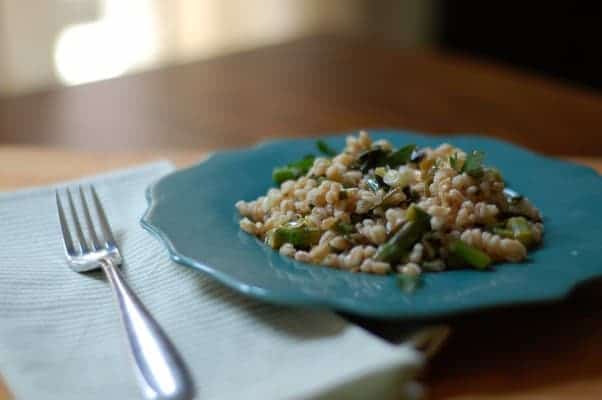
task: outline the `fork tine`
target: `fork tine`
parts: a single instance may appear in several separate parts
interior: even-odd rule
[[[112,233],[109,223],[94,186],[90,186],[93,197],[93,199],[103,235],[105,241],[111,246],[115,246],[116,244],[115,240]]]
[[[75,253],[73,242],[69,229],[62,204],[60,198],[58,190],[55,192],[56,202],[60,224],[62,233],[65,250],[67,254],[71,255]]]
[[[70,209],[77,236],[81,249],[84,253],[89,251],[89,247],[86,241],[76,210],[72,195],[70,189],[67,189],[68,200],[70,207]]]
[[[84,213],[84,217],[86,221],[92,242],[92,245],[95,250],[101,249],[101,245],[95,231],[91,216],[89,209],[84,192],[83,188],[81,185],[79,188],[79,193],[82,206]]]

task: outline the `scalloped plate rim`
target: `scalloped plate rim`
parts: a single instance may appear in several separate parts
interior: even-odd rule
[[[321,139],[325,140],[344,137],[355,132],[343,132],[328,135],[301,137],[272,138],[260,141],[249,147],[211,151],[194,164],[171,172],[159,179],[148,187],[145,194],[149,205],[140,219],[141,225],[165,246],[171,259],[178,264],[203,272],[222,284],[244,294],[273,304],[319,308],[329,308],[362,316],[384,319],[406,319],[397,312],[376,311],[371,307],[364,307],[356,301],[346,301],[346,299],[327,297],[310,297],[304,294],[299,295],[288,293],[284,295],[242,282],[202,262],[186,256],[180,252],[164,231],[152,221],[153,212],[161,203],[156,199],[155,192],[160,183],[174,176],[202,167],[217,158],[231,156],[241,153],[253,152],[272,145],[294,142],[303,142]],[[411,319],[428,319],[469,313],[510,306],[552,303],[559,302],[565,299],[580,286],[592,280],[602,277],[602,271],[591,271],[574,276],[570,284],[562,286],[549,287],[544,294],[540,293],[532,298],[517,300],[513,298],[497,299],[490,302],[480,302],[469,305],[452,306],[436,311],[413,312]],[[369,129],[379,134],[400,134],[435,139],[441,142],[459,139],[498,142],[536,158],[581,170],[600,178],[600,174],[591,167],[537,153],[506,140],[478,134],[460,134],[428,135],[415,131],[392,129]],[[319,265],[313,265],[318,268],[329,268]]]

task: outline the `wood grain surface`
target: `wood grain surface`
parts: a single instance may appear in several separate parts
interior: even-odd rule
[[[602,319],[599,314],[602,307],[602,284],[593,284],[581,289],[577,294],[562,304],[497,311],[443,321],[452,325],[454,332],[450,340],[430,366],[424,379],[432,399],[479,400],[524,400],[531,399],[562,400],[602,398]],[[104,153],[16,146],[0,146],[0,191],[10,190],[71,179],[160,159],[170,159],[180,167],[192,164],[204,156],[204,152],[176,151],[166,152],[160,151],[126,152],[109,155]],[[593,167],[602,173],[602,158],[578,158],[572,160]],[[0,382],[0,400],[11,399],[7,387]]]
[[[545,153],[580,155],[602,155],[602,96],[484,62],[428,50],[401,49],[393,44],[360,39],[317,37],[291,43],[81,86],[0,99],[0,142],[28,144],[111,149],[226,147],[248,145],[260,137],[297,136],[353,130],[363,127],[393,127],[438,133],[457,132],[481,133],[500,137]]]

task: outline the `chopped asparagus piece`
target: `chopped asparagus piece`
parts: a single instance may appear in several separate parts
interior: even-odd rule
[[[418,207],[412,205],[406,214],[408,220],[397,233],[386,242],[379,247],[375,256],[376,260],[388,262],[392,264],[398,263],[403,257],[407,255],[417,241],[421,239],[423,234],[427,232],[430,228],[430,216]],[[412,217],[407,215],[412,212]]]
[[[343,235],[347,235],[352,233],[355,231],[355,227],[352,224],[343,222],[342,221],[338,221],[334,226],[334,230],[338,233]]]
[[[449,245],[449,249],[450,253],[462,260],[464,262],[477,269],[486,269],[490,265],[492,261],[490,257],[484,252],[460,240],[456,240]]]
[[[445,263],[440,259],[436,259],[429,261],[425,261],[421,263],[421,267],[426,271],[433,272],[440,272],[444,270],[445,270]]]
[[[273,230],[267,237],[267,244],[276,249],[281,247],[283,244],[288,243],[292,244],[296,249],[308,249],[313,245],[318,243],[321,235],[320,230],[302,223],[300,224],[290,224]]]
[[[408,209],[406,213],[406,218],[410,221],[415,221],[421,224],[426,225],[427,229],[425,230],[430,230],[430,215],[422,209],[414,204],[412,204]]]

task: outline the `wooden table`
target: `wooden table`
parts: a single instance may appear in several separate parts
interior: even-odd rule
[[[206,151],[219,147],[246,145],[268,136],[283,135],[298,136],[370,126],[389,126],[440,132],[487,132],[550,154],[563,154],[602,172],[602,97],[495,66],[430,52],[414,52],[362,41],[320,38],[100,83],[0,100],[0,140],[37,146],[0,146],[0,191],[67,179],[163,157],[173,160],[180,166],[194,162]],[[425,378],[433,399],[602,399],[602,284],[591,284],[562,304],[499,311],[452,320],[456,332],[441,353],[435,358]],[[106,148],[114,144],[121,150],[110,155],[89,149],[96,145]],[[0,393],[0,400],[5,400],[9,395]]]
[[[87,148],[109,148],[132,149],[166,147],[218,147],[248,145],[261,137],[294,136],[353,130],[362,127],[396,127],[437,133],[454,132],[488,133],[550,154],[593,155],[602,156],[602,97],[491,64],[431,51],[402,50],[392,45],[360,40],[323,37],[164,69],[88,85],[0,99],[0,143],[19,143]]]

